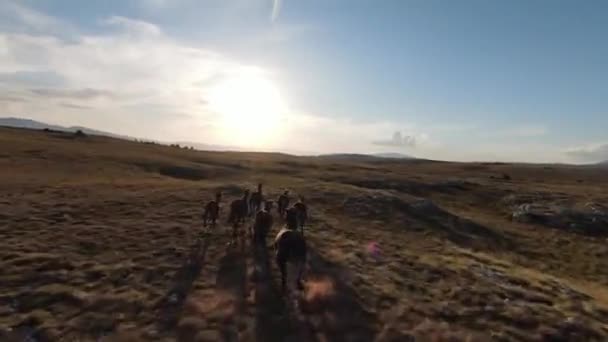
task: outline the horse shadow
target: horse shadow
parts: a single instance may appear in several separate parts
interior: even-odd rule
[[[219,267],[216,279],[216,288],[221,290],[229,299],[225,304],[231,307],[226,315],[220,323],[219,331],[224,341],[231,341],[238,340],[238,331],[235,325],[235,321],[237,317],[245,312],[246,307],[247,281],[246,277],[247,267],[244,252],[244,246],[241,247],[235,246],[229,248],[226,253],[219,261]]]
[[[343,267],[323,257],[309,245],[308,252],[307,270],[305,274],[305,288],[302,292],[281,293],[278,277],[272,275],[277,267],[271,267],[271,258],[266,248],[254,249],[254,260],[258,269],[256,273],[256,338],[260,341],[373,341],[379,331],[380,323],[377,317],[364,308],[359,297],[354,289],[337,275],[347,272]]]
[[[157,305],[157,310],[160,311],[159,318],[159,327],[162,329],[171,329],[175,327],[179,318],[179,315],[188,295],[192,290],[195,281],[201,272],[209,245],[209,237],[198,238],[190,250],[181,267],[176,273],[173,284]]]
[[[293,314],[288,307],[285,296],[280,287],[273,277],[273,267],[271,263],[271,254],[266,246],[253,245],[254,274],[255,290],[255,335],[257,341],[262,341],[279,342],[288,340],[291,341],[315,341],[315,339],[302,337],[302,332],[297,333],[299,329]]]

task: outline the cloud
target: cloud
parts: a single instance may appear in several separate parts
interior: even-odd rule
[[[416,147],[416,137],[408,135],[402,135],[401,131],[396,131],[390,140],[381,140],[373,141],[372,144],[380,146],[395,147]]]
[[[600,143],[602,144],[597,144],[579,147],[570,148],[565,151],[566,155],[578,161],[585,162],[595,162],[608,161],[608,143]]]
[[[34,119],[53,121],[59,124],[80,124],[127,134],[146,136],[163,136],[167,139],[181,138],[185,135],[201,140],[201,135],[192,128],[205,125],[217,120],[217,116],[208,111],[205,95],[209,86],[227,76],[246,70],[260,68],[233,60],[213,50],[198,48],[167,36],[157,25],[124,17],[114,16],[100,22],[102,30],[94,34],[79,33],[69,38],[62,35],[63,24],[53,25],[57,20],[52,18],[45,21],[45,33],[32,33],[27,29],[16,32],[0,29],[0,89],[3,115],[21,116],[26,115]],[[87,115],[73,111],[65,112],[65,108],[88,108]],[[207,140],[221,138],[208,131],[204,136]],[[28,28],[32,20],[20,20],[19,25]],[[37,12],[27,9],[35,18]],[[188,117],[175,113],[189,113]],[[190,131],[180,131],[184,126]]]
[[[71,25],[56,18],[32,9],[24,5],[22,1],[8,0],[0,1],[0,31],[5,32],[16,32],[32,34],[45,34],[51,31],[55,34],[64,37],[69,37],[74,29]]]
[[[26,100],[24,98],[15,96],[5,95],[0,95],[0,102],[25,102]]]
[[[57,73],[50,71],[18,71],[16,72],[8,72],[0,73],[0,84],[22,85],[26,87],[30,86],[45,87],[59,86],[62,85],[64,80]]]
[[[102,23],[108,25],[117,27],[131,33],[156,36],[162,34],[161,30],[158,26],[144,21],[138,20],[133,19],[120,16],[113,16],[102,21]]]
[[[280,13],[282,5],[282,0],[273,0],[273,3],[271,15],[271,21],[273,21],[274,22],[278,17]]]
[[[63,107],[73,109],[83,110],[92,109],[92,107],[88,106],[80,105],[72,103],[66,102],[62,102],[59,104]]]
[[[114,92],[107,90],[93,89],[89,88],[79,89],[58,89],[42,88],[40,89],[31,89],[31,92],[37,95],[50,98],[56,98],[79,99],[91,99],[100,97],[115,98],[118,96]]]

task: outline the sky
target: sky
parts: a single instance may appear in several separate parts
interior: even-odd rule
[[[523,0],[499,1],[477,0],[343,0],[110,0],[106,1],[54,0],[0,0],[0,117],[23,117],[60,125],[79,125],[136,137],[169,141],[187,141],[255,150],[300,153],[400,153],[423,158],[463,161],[505,161],[587,163],[608,160],[608,67],[608,1]]]

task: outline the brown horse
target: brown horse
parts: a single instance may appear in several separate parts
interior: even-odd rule
[[[248,203],[249,198],[250,194],[249,190],[245,190],[243,198],[235,200],[231,203],[229,216],[228,219],[228,223],[234,224],[235,226],[245,222],[245,220],[248,215],[249,208]]]
[[[289,206],[290,199],[289,198],[289,191],[284,191],[284,193],[280,195],[277,201],[278,205],[278,211],[279,215],[281,218],[285,217],[286,212]]]
[[[275,239],[276,261],[281,273],[282,290],[286,290],[287,266],[288,262],[296,265],[298,269],[297,280],[297,285],[299,289],[303,289],[302,276],[306,262],[307,252],[307,246],[303,235],[297,231],[298,224],[296,211],[292,208],[286,211],[286,227],[282,229],[277,235]]]
[[[258,211],[256,215],[254,223],[252,227],[251,235],[253,240],[254,245],[259,246],[266,248],[266,238],[268,233],[271,229],[273,225],[274,221],[271,211],[272,207],[272,201],[267,201],[263,210]]]
[[[203,217],[203,226],[206,227],[208,220],[211,222],[212,227],[215,227],[218,216],[219,218],[220,208],[221,196],[223,195],[219,191],[216,195],[215,200],[210,200],[205,207],[202,217]]]
[[[299,201],[294,204],[293,208],[296,212],[297,222],[298,222],[297,226],[301,231],[303,235],[304,233],[304,227],[308,218],[308,210],[307,206],[304,202],[304,198],[300,197]]]
[[[256,213],[262,209],[262,203],[264,200],[264,198],[262,190],[262,184],[260,183],[256,192],[253,193],[249,201],[250,215],[256,214]]]

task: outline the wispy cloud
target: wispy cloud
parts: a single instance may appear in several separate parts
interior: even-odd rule
[[[278,17],[280,13],[282,5],[282,0],[272,0],[273,2],[272,10],[271,15],[271,21],[273,21],[274,22]]]
[[[413,136],[408,135],[404,135],[399,131],[395,131],[391,139],[383,140],[377,140],[372,142],[372,144],[380,146],[395,147],[415,147],[417,139]]]
[[[608,143],[601,143],[597,144],[593,144],[585,146],[574,147],[566,150],[565,153],[568,156],[578,161],[585,162],[597,162],[608,161]]]
[[[0,95],[0,102],[15,103],[24,102],[27,100],[21,97],[6,95]]]
[[[118,96],[114,92],[107,90],[94,89],[90,88],[78,89],[56,89],[43,88],[39,89],[31,89],[31,92],[37,95],[50,98],[56,98],[79,99],[83,100],[103,97],[111,98],[115,98]]]
[[[119,27],[127,32],[145,35],[149,35],[153,36],[161,34],[161,30],[158,26],[144,21],[138,20],[133,19],[120,16],[113,16],[102,21],[103,24]]]
[[[10,0],[0,1],[0,31],[9,32],[16,32],[44,34],[48,32],[54,32],[54,34],[66,37],[75,29],[70,24],[41,12],[32,9],[24,5],[21,1]]]
[[[92,107],[88,106],[75,104],[73,103],[65,102],[61,102],[59,105],[66,108],[81,110],[85,110],[92,109]]]
[[[169,140],[188,140],[219,144],[232,144],[230,137],[217,129],[219,116],[211,111],[207,99],[208,89],[225,78],[254,70],[266,77],[272,77],[272,71],[230,58],[215,50],[197,47],[167,34],[159,25],[131,18],[115,16],[100,20],[97,33],[93,34],[74,31],[69,39],[59,33],[65,25],[60,21],[29,9],[23,10],[45,19],[45,32],[32,33],[26,28],[17,33],[0,29],[0,40],[3,49],[0,58],[0,89],[5,95],[1,103],[3,115],[18,116],[26,115],[34,119],[68,125],[83,125],[127,135],[162,138]],[[367,136],[368,141],[391,125],[363,124],[337,120],[318,115],[306,115],[290,112],[274,144],[277,148],[298,149],[299,142],[330,126],[336,127],[331,136],[320,137],[313,150],[328,152],[334,149],[344,150],[369,148],[368,143],[353,143],[358,137]],[[27,28],[31,21],[21,20],[20,25]],[[280,3],[275,3],[275,15],[280,9]],[[45,84],[37,83],[41,79],[50,79]]]
[[[232,60],[215,51],[193,47],[165,35],[160,27],[151,23],[118,16],[108,18],[100,23],[115,29],[93,35],[87,34],[78,34],[75,39],[66,39],[59,33],[64,25],[59,21],[29,9],[18,8],[31,15],[20,21],[21,26],[30,27],[34,18],[44,18],[45,33],[30,34],[27,28],[16,33],[0,29],[0,40],[2,48],[0,55],[0,90],[6,95],[3,99],[3,115],[21,116],[25,114],[40,119],[56,118],[59,123],[97,125],[100,129],[113,130],[135,130],[134,135],[150,136],[162,132],[167,135],[180,135],[184,132],[169,131],[167,122],[173,113],[192,113],[191,117],[175,116],[174,120],[189,120],[191,127],[196,127],[192,120],[202,123],[215,120],[215,116],[206,109],[205,96],[205,87],[194,85],[221,75],[227,75],[252,66]],[[78,118],[74,114],[62,114],[67,102],[70,108],[89,108],[99,114]],[[148,120],[145,125],[141,125],[141,117],[146,116],[165,119]],[[214,135],[210,132],[206,137],[213,139]],[[33,27],[42,27],[38,22]],[[75,119],[79,122],[69,122]]]

